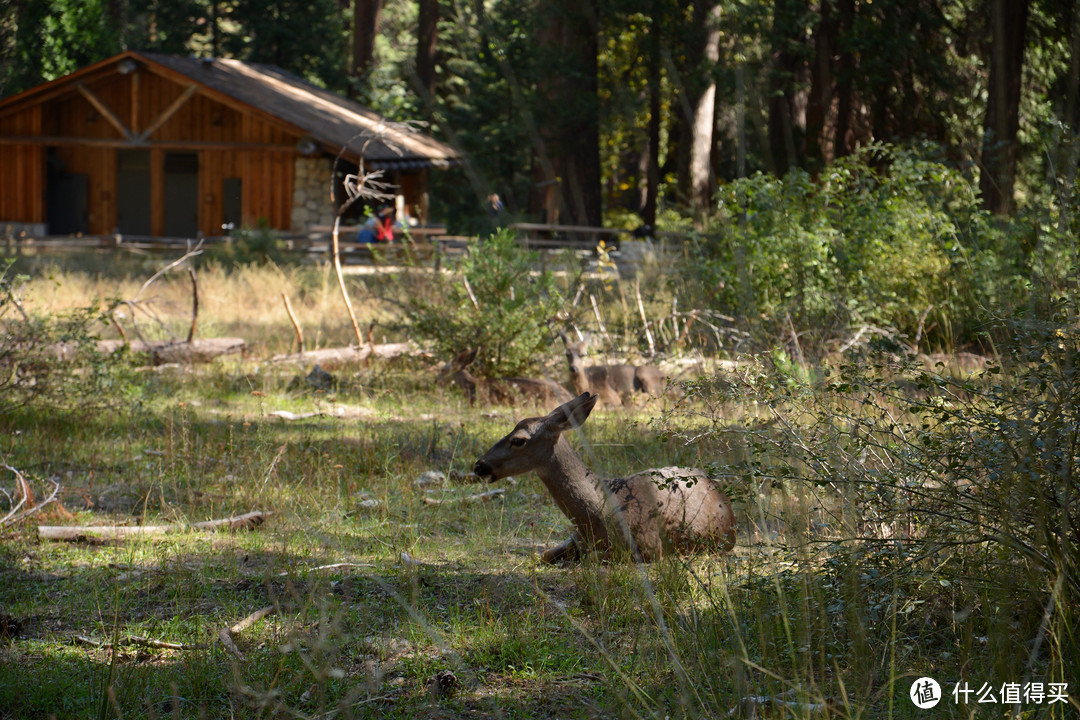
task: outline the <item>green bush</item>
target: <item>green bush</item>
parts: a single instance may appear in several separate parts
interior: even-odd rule
[[[11,260],[0,271],[0,412],[31,404],[68,409],[99,407],[108,401],[106,390],[114,383],[116,360],[102,355],[98,350],[94,329],[103,319],[99,311],[88,307],[61,314],[39,317],[26,314],[17,299],[15,288],[19,278],[10,274]]]
[[[271,231],[264,221],[256,228],[245,227],[238,230],[220,244],[212,246],[206,253],[206,260],[215,261],[228,268],[251,264],[264,265],[271,263],[281,264],[287,260],[285,242]]]
[[[805,553],[802,571],[813,576],[818,559],[813,548],[851,567],[838,582],[880,577],[874,602],[856,605],[866,632],[893,636],[894,645],[927,642],[925,621],[939,622],[935,607],[969,608],[933,630],[935,647],[920,647],[920,653],[969,662],[981,643],[996,660],[995,672],[1006,678],[1030,673],[1080,683],[1075,657],[1080,657],[1080,461],[1080,337],[1076,301],[1043,301],[1054,310],[1044,321],[1025,317],[985,320],[996,336],[1001,362],[968,376],[918,362],[897,363],[894,354],[854,356],[841,366],[819,368],[814,376],[800,377],[773,355],[764,355],[721,383],[708,378],[690,385],[691,407],[711,407],[712,430],[679,431],[678,417],[666,420],[666,430],[701,447],[702,454],[732,459],[712,469],[740,490],[749,519],[780,517],[787,528],[786,544]],[[739,427],[724,423],[724,415],[753,397],[762,413]],[[788,501],[775,510],[760,499],[778,492]]]
[[[473,241],[462,259],[452,267],[450,273],[437,275],[425,291],[409,299],[408,316],[416,337],[429,344],[440,357],[449,358],[464,350],[478,347],[483,348],[471,371],[486,376],[518,375],[528,372],[539,355],[545,354],[552,337],[547,325],[563,302],[553,275],[546,271],[536,273],[537,254],[519,248],[511,231],[501,230],[488,238]]]
[[[1015,297],[1015,272],[1008,272],[994,227],[981,212],[973,186],[956,171],[913,151],[875,144],[830,166],[819,178],[798,170],[781,179],[763,173],[721,187],[716,232],[698,239],[686,271],[704,285],[703,293],[720,312],[759,320],[770,330],[787,332],[788,320],[800,330],[809,330],[806,341],[812,345],[845,333],[854,326],[871,325],[913,338],[922,323],[932,330],[930,346],[953,343],[956,327],[964,325],[991,298]],[[923,315],[932,308],[929,322]]]

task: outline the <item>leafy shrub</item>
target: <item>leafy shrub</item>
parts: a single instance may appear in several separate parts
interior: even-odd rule
[[[909,607],[938,602],[934,592],[949,588],[951,605],[979,609],[968,621],[952,621],[997,650],[1002,676],[1022,675],[1037,663],[1044,675],[1080,683],[1073,658],[1080,656],[1080,452],[1077,441],[1080,424],[1080,337],[1076,302],[1059,300],[1045,322],[1027,318],[992,321],[1000,331],[1001,363],[967,377],[922,365],[867,355],[804,379],[768,355],[724,384],[706,380],[691,386],[691,393],[712,409],[714,428],[681,433],[688,440],[742,448],[715,472],[734,478],[752,504],[769,488],[789,497],[812,498],[811,505],[794,503],[788,515],[788,540],[798,547],[829,548],[828,555],[852,566],[855,577],[866,577],[872,557],[891,578],[884,589],[902,587],[914,596],[883,600]],[[766,415],[741,429],[723,423],[724,400],[753,397]],[[926,614],[909,612],[910,626],[899,631],[918,635]],[[1016,638],[1032,641],[1016,653]]]
[[[275,235],[264,222],[257,228],[242,227],[221,243],[212,247],[206,254],[207,259],[215,261],[228,268],[251,264],[264,265],[271,263],[280,264],[287,260],[285,242]]]
[[[92,308],[81,308],[64,314],[37,317],[25,314],[16,298],[14,286],[20,278],[10,276],[10,264],[0,272],[0,411],[9,411],[14,408],[34,404],[71,409],[101,406],[107,396],[103,390],[113,382],[115,361],[102,355],[97,348],[97,338],[92,330],[102,319],[100,312]]]
[[[700,239],[686,270],[704,284],[704,294],[720,312],[755,318],[787,330],[788,318],[800,329],[811,328],[809,340],[821,342],[854,325],[868,324],[914,337],[927,309],[933,307],[937,341],[948,342],[954,338],[943,336],[973,314],[990,292],[1001,289],[1001,282],[982,283],[972,272],[996,279],[1002,276],[1000,264],[987,261],[998,255],[971,257],[989,242],[984,235],[993,229],[979,209],[973,186],[956,171],[910,151],[877,144],[836,162],[817,178],[798,170],[781,179],[763,173],[722,187],[715,233]]]
[[[481,347],[482,351],[473,366],[473,372],[487,376],[516,375],[526,373],[538,355],[544,354],[552,339],[547,324],[563,302],[553,276],[547,271],[533,273],[538,254],[519,248],[511,231],[501,230],[488,238],[473,241],[465,254],[449,273],[437,275],[424,293],[412,295],[408,304],[408,314],[415,336],[429,343],[438,355],[448,358],[466,349]]]

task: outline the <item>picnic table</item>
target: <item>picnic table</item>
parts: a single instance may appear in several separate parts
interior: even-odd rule
[[[613,238],[621,234],[629,234],[628,230],[586,226],[521,222],[509,225],[510,229],[518,232],[518,242],[526,248],[542,250],[555,250],[568,249],[593,251],[600,239]]]

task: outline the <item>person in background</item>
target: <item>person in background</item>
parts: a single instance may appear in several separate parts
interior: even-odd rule
[[[389,243],[394,241],[393,231],[395,210],[393,206],[385,205],[380,207],[375,216],[369,217],[359,231],[357,239],[358,243]]]
[[[489,215],[493,221],[497,222],[502,214],[504,207],[498,194],[496,193],[492,193],[487,198]]]

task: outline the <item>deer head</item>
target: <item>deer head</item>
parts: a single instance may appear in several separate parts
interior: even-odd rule
[[[483,478],[494,480],[526,473],[549,461],[554,454],[556,445],[565,431],[583,424],[595,406],[599,396],[589,393],[584,393],[561,405],[546,416],[522,419],[510,433],[500,440],[477,461],[474,467],[474,473]]]

